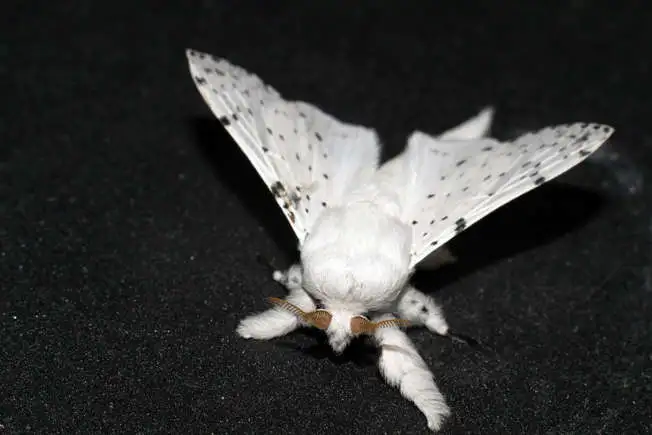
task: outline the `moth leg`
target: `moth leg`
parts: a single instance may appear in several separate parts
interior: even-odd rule
[[[449,331],[449,327],[446,321],[441,307],[435,302],[433,298],[416,289],[412,286],[408,286],[399,299],[397,303],[397,311],[400,317],[405,319],[417,325],[423,325],[431,331],[441,335],[447,335]]]
[[[263,312],[251,315],[243,319],[239,324],[236,331],[241,337],[249,339],[267,340],[285,335],[296,329],[303,324],[297,316],[285,310],[278,307],[273,307]],[[290,290],[286,300],[305,311],[312,311],[316,308],[312,299],[301,286],[301,274],[299,266],[293,266],[285,273],[276,271],[274,275],[279,273],[284,275],[278,279],[283,279],[282,283]]]
[[[278,270],[274,271],[272,276],[274,280],[278,282],[286,287],[291,290],[297,288],[302,288],[302,270],[300,264],[294,264],[286,271],[282,271]]]
[[[404,397],[414,403],[426,418],[429,429],[436,432],[441,428],[446,417],[450,415],[450,410],[436,384],[433,375],[411,341],[405,333],[398,328],[379,328],[374,335],[374,339],[381,349],[381,353],[379,361],[379,370],[390,386],[398,387]],[[392,315],[384,315],[373,320],[392,319]]]

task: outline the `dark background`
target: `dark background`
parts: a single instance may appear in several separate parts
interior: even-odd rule
[[[222,56],[254,72],[290,98],[309,100],[342,119],[378,128],[389,156],[397,153],[414,128],[435,134],[473,115],[486,104],[497,105],[494,135],[502,139],[551,124],[579,121],[605,122],[617,128],[612,140],[584,164],[491,215],[454,241],[458,264],[417,276],[420,287],[443,302],[451,326],[486,343],[484,352],[417,330],[410,332],[455,413],[442,433],[633,434],[652,431],[652,209],[649,181],[652,177],[651,91],[652,15],[634,2],[463,2],[405,1],[202,1],[165,2],[5,1],[0,16],[1,147],[0,152],[0,422],[6,433],[311,433],[426,434],[425,417],[378,377],[374,349],[357,344],[341,358],[334,358],[317,333],[296,333],[272,342],[246,342],[233,333],[239,318],[266,307],[264,297],[285,294],[256,256],[283,268],[295,261],[294,238],[275,203],[235,145],[219,127],[190,80],[184,50],[188,47]]]

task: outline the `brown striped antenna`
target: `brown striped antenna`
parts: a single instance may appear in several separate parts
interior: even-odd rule
[[[411,323],[404,319],[390,319],[373,322],[363,316],[356,316],[351,319],[351,325],[350,323],[351,330],[354,335],[367,334],[374,334],[378,329],[392,327],[398,327],[407,326]]]
[[[310,312],[306,312],[295,305],[285,300],[274,297],[269,297],[268,301],[272,304],[286,310],[300,318],[307,323],[319,329],[324,330],[328,329],[332,319],[332,314],[326,310],[320,309]],[[374,334],[378,329],[392,327],[399,327],[408,326],[410,322],[403,319],[390,319],[373,322],[364,316],[359,315],[352,318],[350,325],[351,330],[354,335],[369,334]]]
[[[330,324],[332,316],[328,311],[319,309],[311,312],[306,312],[295,305],[283,299],[273,297],[269,297],[268,301],[272,304],[284,309],[294,314],[299,317],[307,323],[319,329],[326,330]]]

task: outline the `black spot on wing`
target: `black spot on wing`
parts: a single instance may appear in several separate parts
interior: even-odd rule
[[[456,234],[458,234],[466,229],[467,224],[465,219],[463,218],[459,218],[455,223],[455,230]]]
[[[227,126],[229,126],[231,122],[227,116],[222,116],[218,119],[221,124],[226,127]]]
[[[286,189],[285,188],[281,182],[277,181],[270,186],[270,190],[273,195],[277,198],[284,197],[286,193]]]

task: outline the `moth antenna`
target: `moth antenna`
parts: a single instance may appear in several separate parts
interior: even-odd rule
[[[388,320],[384,320],[377,322],[373,323],[374,329],[384,328],[391,327],[406,327],[410,325],[410,321],[403,319],[386,319]]]
[[[310,312],[305,312],[295,305],[285,300],[274,297],[269,297],[267,301],[294,314],[313,326],[324,330],[328,328],[331,322],[332,316],[328,311],[322,310],[318,310]]]
[[[371,322],[366,318],[362,316],[356,316],[351,319],[350,324],[351,331],[355,335],[366,334],[370,332],[371,328]]]
[[[376,322],[372,322],[362,316],[356,316],[351,321],[351,329],[354,335],[365,334],[373,334],[376,330],[382,328],[407,326],[411,323],[404,319],[389,319]]]
[[[308,315],[303,310],[287,301],[279,298],[273,297],[269,297],[268,302],[279,307],[284,309],[300,317],[304,318]]]
[[[332,319],[332,315],[328,311],[322,310],[316,310],[305,315],[304,320],[305,320],[314,326],[320,329],[324,330],[328,329],[329,326]]]

